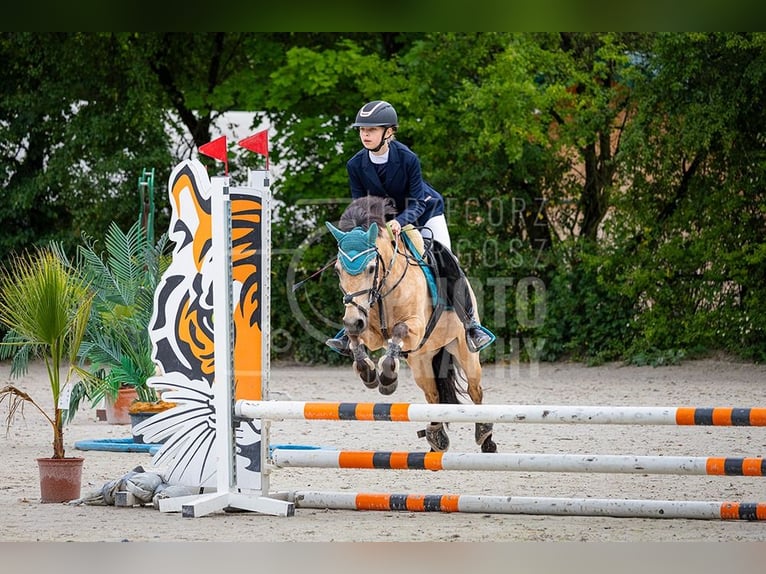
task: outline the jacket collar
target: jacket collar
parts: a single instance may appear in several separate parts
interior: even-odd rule
[[[388,161],[386,165],[386,178],[389,182],[393,180],[402,168],[402,159],[401,150],[399,142],[393,140],[389,142],[389,154]],[[378,189],[383,190],[376,172],[375,167],[369,157],[369,152],[363,153],[363,169],[367,177]]]

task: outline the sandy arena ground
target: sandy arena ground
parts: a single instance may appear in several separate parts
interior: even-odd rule
[[[76,506],[40,503],[35,457],[50,455],[50,430],[45,421],[29,407],[24,419],[17,420],[8,433],[0,432],[0,541],[144,541],[387,542],[436,541],[484,542],[509,541],[690,541],[707,542],[766,541],[766,522],[513,515],[370,512],[297,509],[294,517],[280,518],[247,513],[217,513],[197,518],[183,518],[180,514],[160,512],[151,507]],[[485,403],[652,406],[766,406],[766,366],[719,360],[701,360],[663,368],[615,366],[587,367],[580,364],[485,365],[484,381]],[[447,471],[441,472],[316,469],[279,469],[271,476],[272,490],[325,490],[648,499],[766,501],[763,477],[682,476],[666,475]],[[766,456],[766,427],[712,427],[496,424],[495,439],[501,452],[708,456]],[[344,449],[425,450],[424,441],[415,435],[422,423],[392,423],[283,421],[272,423],[272,444],[305,444]],[[296,400],[422,402],[423,397],[405,368],[397,392],[389,398],[364,388],[348,367],[334,368],[274,365],[271,389]],[[150,454],[76,450],[73,443],[80,440],[130,436],[129,427],[97,421],[95,409],[84,409],[66,431],[67,454],[84,456],[83,494],[141,465],[151,467]],[[35,364],[27,376],[13,382],[40,400],[47,401],[47,381],[42,364]],[[449,430],[453,452],[478,452],[473,440],[473,425],[452,423]],[[0,366],[0,382],[9,381],[7,363]]]

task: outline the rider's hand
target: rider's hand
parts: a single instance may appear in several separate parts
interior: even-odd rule
[[[391,220],[388,224],[391,231],[394,235],[394,236],[398,236],[400,234],[401,230],[401,225],[398,221],[394,219],[395,220]]]

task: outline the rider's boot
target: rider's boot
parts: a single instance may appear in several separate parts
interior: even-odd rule
[[[334,338],[329,338],[324,343],[334,351],[344,356],[352,356],[352,353],[350,349],[348,336],[345,331],[345,329],[341,329],[335,336]]]

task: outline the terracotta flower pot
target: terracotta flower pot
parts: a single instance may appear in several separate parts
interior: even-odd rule
[[[113,401],[108,399],[105,401],[106,419],[109,424],[131,424],[131,422],[128,410],[132,402],[138,398],[135,388],[131,387],[119,389],[117,399]]]
[[[80,498],[82,473],[84,458],[80,457],[69,457],[65,458],[37,458],[39,471],[41,499],[41,503],[60,503]]]

